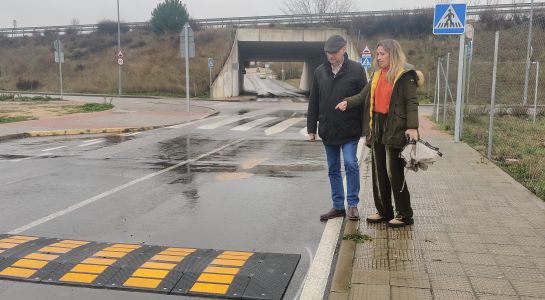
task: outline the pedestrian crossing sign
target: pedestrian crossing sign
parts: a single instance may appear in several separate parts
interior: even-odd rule
[[[464,2],[460,4],[436,4],[435,9],[434,15],[434,19],[433,34],[440,35],[455,35],[464,34],[466,17],[467,6]]]
[[[372,63],[372,57],[368,56],[362,56],[360,60],[360,64],[365,68],[367,68],[371,67]]]

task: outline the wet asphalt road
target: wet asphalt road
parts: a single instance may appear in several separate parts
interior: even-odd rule
[[[0,143],[0,233],[21,229],[27,235],[106,242],[133,243],[213,249],[301,254],[301,259],[284,299],[293,299],[297,296],[313,255],[318,246],[325,224],[318,222],[318,215],[329,208],[329,191],[322,143],[308,142],[303,134],[306,103],[281,102],[221,103],[210,104],[221,112],[218,116],[184,125],[130,135],[78,136],[23,139]],[[143,293],[0,281],[0,299],[164,299],[178,297]],[[56,212],[63,211],[88,199],[95,199],[91,203],[29,227],[22,227]],[[292,125],[279,132],[285,120],[291,120]],[[171,170],[161,173],[164,169],[174,166]]]

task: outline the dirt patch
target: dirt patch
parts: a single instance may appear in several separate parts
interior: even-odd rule
[[[2,101],[0,111],[0,116],[7,118],[16,118],[23,117],[31,119],[42,119],[69,114],[73,112],[73,108],[82,106],[82,102],[70,101],[54,101],[32,102],[18,102]]]

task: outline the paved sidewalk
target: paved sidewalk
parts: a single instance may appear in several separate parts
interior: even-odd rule
[[[113,100],[114,109],[101,112],[75,114],[37,120],[0,124],[0,140],[4,139],[21,137],[89,133],[116,133],[146,130],[183,123],[192,120],[203,118],[217,112],[213,109],[199,105],[199,101],[191,101],[191,113],[186,112],[187,108],[185,100],[173,99],[158,99],[122,98]],[[88,102],[104,102],[103,97],[92,97],[73,96],[64,98],[70,100]]]
[[[407,174],[415,217],[415,225],[401,229],[389,229],[384,224],[376,225],[366,224],[364,217],[359,223],[347,222],[347,229],[359,227],[359,233],[370,235],[374,240],[353,246],[352,274],[346,277],[346,285],[342,284],[342,274],[336,274],[329,299],[545,299],[545,203],[536,197],[501,170],[464,143],[454,144],[450,136],[432,129],[432,122],[421,117],[421,133],[423,138],[440,147],[445,156],[427,171]],[[362,200],[360,210],[362,217],[375,212],[372,195],[370,164],[366,162],[362,164],[363,183]],[[342,249],[350,249],[353,242],[343,241]]]

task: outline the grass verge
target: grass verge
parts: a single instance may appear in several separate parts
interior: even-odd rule
[[[34,117],[28,116],[24,116],[10,117],[0,116],[0,124],[7,123],[17,122],[31,120],[35,119]]]
[[[537,119],[535,124],[526,116],[500,115],[496,115],[494,119],[494,129],[492,153],[492,161],[517,181],[543,200],[545,200],[545,118],[543,117]],[[489,116],[473,114],[465,117],[463,125],[463,130],[462,141],[474,148],[484,156],[487,156]],[[448,126],[442,128],[452,133],[452,126]],[[454,124],[449,119],[446,124]]]
[[[83,113],[98,112],[108,110],[114,108],[114,105],[109,103],[87,103],[83,105],[76,105],[64,106],[62,107],[64,111],[69,114],[79,113]]]

